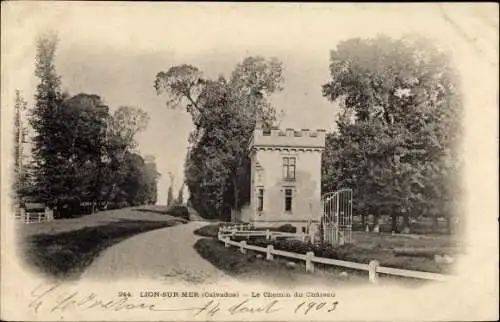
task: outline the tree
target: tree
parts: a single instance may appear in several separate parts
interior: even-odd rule
[[[147,197],[146,202],[148,204],[156,204],[157,200],[157,183],[160,176],[160,174],[157,170],[156,163],[153,161],[149,161],[145,163],[145,173],[147,185],[146,189],[145,187]]]
[[[25,191],[27,187],[27,173],[25,169],[26,165],[24,164],[23,155],[23,144],[25,140],[25,125],[23,120],[23,116],[25,112],[27,107],[27,103],[22,96],[20,91],[16,89],[16,95],[14,109],[15,109],[14,122],[14,170],[15,168],[14,177],[14,194],[17,199],[21,198]]]
[[[335,159],[324,162],[324,187],[329,187],[336,182],[353,185],[357,192],[359,208],[376,215],[389,214],[393,217],[393,230],[398,216],[403,215],[405,230],[409,229],[410,217],[419,215],[451,217],[453,212],[448,205],[456,203],[458,197],[456,179],[453,174],[461,167],[458,146],[460,136],[461,104],[457,75],[447,54],[439,50],[428,40],[408,37],[396,40],[380,36],[374,39],[351,39],[340,43],[331,54],[331,81],[323,86],[323,93],[329,100],[340,102],[345,113],[352,110],[354,118],[344,116],[337,122],[339,133],[330,139],[331,149],[339,149],[334,154]],[[332,170],[335,165],[338,170]]]
[[[120,167],[125,162],[125,158],[128,153],[135,148],[137,144],[136,139],[136,135],[145,129],[149,121],[149,116],[146,112],[139,108],[127,106],[121,106],[108,118],[105,149],[106,149],[106,163],[104,179],[108,188],[104,195],[105,206],[106,208],[111,200],[116,199],[114,195],[117,193],[117,183],[113,178],[120,175]]]
[[[179,206],[180,205],[184,204],[183,189],[184,191],[184,183],[183,183],[180,188],[178,192],[177,199],[176,197],[176,202]]]
[[[52,34],[43,34],[37,41],[37,51],[35,75],[39,80],[35,96],[35,104],[30,122],[35,132],[33,152],[34,164],[34,186],[37,197],[43,202],[56,207],[55,216],[68,216],[89,210],[94,211],[97,205],[108,204],[109,202],[135,204],[156,200],[156,182],[158,175],[156,168],[148,170],[142,157],[132,152],[136,146],[135,135],[146,128],[149,118],[147,113],[138,108],[123,106],[110,115],[107,107],[99,95],[82,93],[74,96],[60,92],[61,80],[57,74],[54,62],[57,42],[57,37]],[[20,160],[20,145],[16,149],[16,163]],[[18,94],[16,105],[22,106],[23,102]],[[16,124],[19,125],[19,113],[16,113]],[[19,142],[21,133],[17,132],[16,137]]]
[[[170,172],[169,171],[170,185],[168,190],[167,201],[167,205],[169,206],[173,204],[174,202],[173,191],[174,179],[175,179],[173,174]]]
[[[283,79],[281,63],[276,59],[267,60],[261,57],[249,57],[238,64],[228,80],[222,76],[215,80],[206,79],[196,67],[185,65],[171,67],[168,71],[158,73],[154,84],[158,94],[166,94],[168,106],[174,108],[181,107],[191,114],[195,130],[190,135],[191,146],[186,160],[185,171],[186,184],[190,191],[190,202],[201,215],[226,217],[229,209],[237,209],[248,200],[249,191],[240,191],[239,187],[249,180],[249,164],[246,148],[258,119],[268,126],[275,120],[275,109],[269,104],[269,96],[280,90]]]
[[[64,108],[61,112],[61,117],[66,120],[64,132],[65,143],[66,149],[60,152],[67,160],[65,168],[61,169],[65,174],[67,178],[67,193],[80,201],[92,204],[91,212],[95,211],[95,206],[101,201],[104,185],[103,176],[105,164],[107,122],[109,118],[108,108],[99,95],[81,93],[63,101]]]
[[[63,101],[67,96],[60,91],[60,77],[57,75],[54,62],[57,42],[57,36],[53,34],[44,34],[39,37],[37,41],[37,50],[35,75],[39,80],[36,90],[35,99],[35,104],[30,122],[35,132],[33,139],[34,177],[34,187],[40,199],[45,202],[54,206],[65,193],[65,189],[60,171],[61,167],[63,167],[67,160],[59,153],[64,150],[64,136],[65,120],[60,117]]]

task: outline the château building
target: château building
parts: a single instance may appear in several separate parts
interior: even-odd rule
[[[321,201],[321,158],[325,145],[325,130],[312,131],[307,129],[298,130],[290,129],[282,130],[275,128],[266,131],[257,125],[249,146],[249,154],[251,161],[251,179],[250,204],[238,212],[233,213],[232,221],[250,223],[257,227],[272,227],[290,224],[296,227],[298,232],[307,232],[311,224],[318,223],[322,214]]]

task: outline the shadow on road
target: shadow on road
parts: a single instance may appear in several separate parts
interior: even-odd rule
[[[24,259],[29,266],[49,277],[60,279],[77,279],[99,254],[105,249],[134,235],[157,229],[173,226],[179,221],[175,220],[165,221],[137,220],[121,219],[119,221],[107,224],[54,234],[42,234],[30,236],[21,242],[21,249]]]

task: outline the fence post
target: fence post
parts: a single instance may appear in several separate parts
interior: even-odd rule
[[[45,219],[48,221],[52,221],[53,219],[53,210],[47,207],[46,210],[46,214]]]
[[[314,252],[311,251],[306,253],[306,272],[314,272],[314,265],[312,261],[312,259],[314,256]]]
[[[378,284],[378,281],[377,268],[380,264],[380,262],[376,260],[371,260],[373,261],[370,261],[368,266],[369,270],[369,281],[374,284]]]
[[[19,213],[19,218],[21,221],[22,223],[25,219],[25,213],[26,213],[24,208],[20,208]]]
[[[266,240],[269,240],[270,238],[270,230],[268,229],[266,229]]]
[[[228,244],[229,240],[229,237],[225,237],[224,240],[225,244],[225,248],[229,248],[229,242]]]
[[[274,257],[273,256],[272,252],[274,249],[273,245],[269,244],[268,246],[267,244],[266,260],[271,261],[272,261]]]
[[[244,240],[240,242],[240,251],[242,254],[246,254],[246,248],[245,248],[247,245],[246,240],[245,242]]]

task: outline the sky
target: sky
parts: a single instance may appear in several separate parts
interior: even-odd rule
[[[112,109],[125,105],[140,107],[151,116],[148,128],[138,136],[139,150],[142,155],[154,155],[161,175],[159,183],[159,203],[165,203],[169,182],[168,171],[175,175],[175,191],[179,188],[182,178],[188,135],[192,128],[190,116],[184,110],[173,110],[166,107],[165,98],[156,94],[152,84],[157,73],[175,65],[188,64],[196,66],[208,77],[228,75],[236,65],[248,56],[276,57],[283,62],[285,83],[283,91],[273,97],[272,101],[276,108],[286,113],[280,121],[281,127],[320,129],[332,130],[338,108],[321,95],[321,86],[329,80],[329,54],[340,41],[355,37],[373,37],[381,33],[397,38],[408,33],[417,33],[433,38],[452,52],[464,79],[465,86],[484,81],[483,72],[491,69],[491,63],[497,60],[498,46],[491,41],[498,38],[498,15],[491,12],[492,6],[443,5],[445,15],[436,4],[381,5],[377,4],[252,4],[110,3],[55,3],[33,2],[20,2],[3,5],[2,18],[2,82],[2,105],[13,101],[14,88],[21,89],[28,102],[32,104],[36,79],[33,75],[35,50],[34,40],[38,32],[50,29],[58,33],[60,39],[56,55],[56,68],[62,79],[63,88],[72,94],[89,93],[100,95]],[[481,88],[469,95],[481,95]]]

